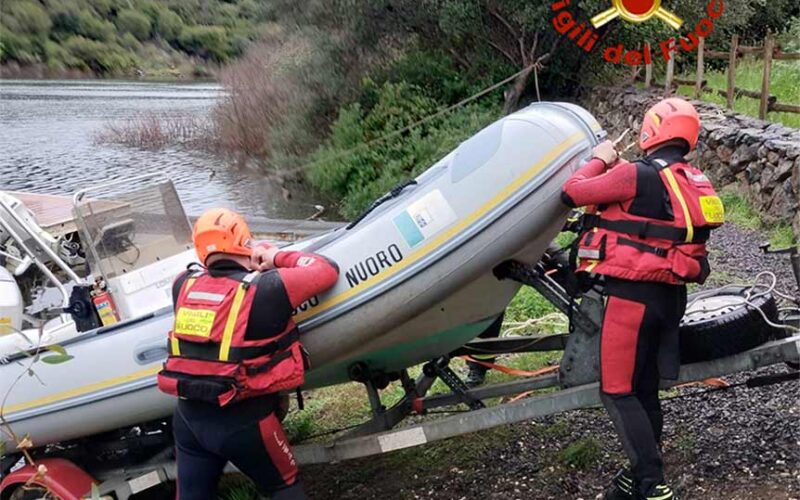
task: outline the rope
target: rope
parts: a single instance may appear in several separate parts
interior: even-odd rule
[[[514,376],[533,377],[555,372],[559,370],[559,365],[546,367],[535,371],[530,371],[512,368],[506,366],[479,360],[467,355],[466,356],[460,356],[467,361]]]
[[[341,152],[330,157],[311,161],[290,169],[282,170],[282,173],[290,174],[299,172],[318,164],[342,158],[362,149],[398,136],[410,131],[424,124],[480,98],[492,92],[498,88],[512,81],[520,75],[533,68],[536,84],[537,98],[539,98],[538,79],[538,72],[536,72],[536,62],[509,76],[454,104],[439,110],[432,114],[422,118],[403,128],[393,131],[374,139],[367,141],[347,150]]]
[[[748,289],[743,302],[748,306],[757,311],[762,317],[765,323],[774,328],[784,329],[800,333],[800,328],[791,325],[775,323],[768,318],[761,308],[757,307],[752,301],[757,298],[771,293],[784,299],[794,302],[796,300],[788,294],[780,291],[776,289],[777,283],[777,278],[775,274],[769,271],[763,271],[757,274],[752,284],[729,284],[717,289],[706,292],[699,292],[695,298],[687,304],[687,309],[698,300],[718,294],[720,292],[733,287],[738,288],[744,287]],[[728,305],[723,305],[715,308],[704,309],[705,313],[720,310],[729,307]],[[769,285],[758,282],[765,276],[771,278],[771,282]],[[763,287],[765,291],[754,293],[759,287]],[[794,310],[798,308],[791,307],[783,309]]]

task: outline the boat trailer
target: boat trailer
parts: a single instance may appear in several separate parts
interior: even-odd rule
[[[569,318],[569,332],[563,334],[501,337],[496,339],[476,339],[455,351],[426,363],[418,377],[412,379],[406,370],[395,374],[371,373],[366,365],[353,365],[350,378],[365,385],[372,412],[372,419],[329,442],[294,445],[295,456],[299,464],[332,463],[399,450],[482,430],[600,404],[599,393],[599,343],[603,309],[603,296],[597,288],[582,289],[568,266],[564,250],[553,246],[534,267],[510,261],[495,268],[497,279],[512,279],[532,287]],[[45,448],[36,458],[37,467],[46,466],[46,484],[54,494],[66,500],[85,498],[114,498],[121,500],[177,478],[169,422],[162,421]],[[800,379],[800,329],[800,315],[796,312],[782,314],[776,321],[795,332],[791,337],[777,328],[773,339],[746,351],[718,358],[682,364],[678,381],[662,381],[663,388],[783,363],[795,369],[786,373],[751,378],[744,385],[752,387]],[[478,354],[510,354],[563,350],[561,363],[534,376],[469,389],[449,365],[453,358]],[[10,460],[19,461],[12,469],[19,483],[0,483],[0,499],[17,500],[29,497],[15,495],[22,483],[43,484],[34,480],[38,470],[15,457],[5,457],[0,472],[9,470]],[[141,460],[125,460],[126,465],[109,468],[101,463],[79,468],[82,456],[97,454],[96,447],[104,453],[128,454]],[[410,425],[399,425],[410,415],[426,415],[430,409],[465,405],[470,410],[443,417],[425,417]],[[404,390],[403,398],[388,409],[383,405],[379,391],[398,379]],[[495,398],[525,394],[548,388],[560,389],[489,406],[484,401]],[[800,256],[796,248],[783,251],[789,254],[800,289]],[[437,379],[441,379],[451,391],[443,394],[427,394]],[[794,297],[794,303],[800,305],[800,297]],[[229,464],[227,473],[237,470]]]

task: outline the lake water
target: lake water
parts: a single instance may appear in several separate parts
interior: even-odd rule
[[[154,151],[109,144],[97,144],[93,137],[110,121],[122,120],[143,112],[205,115],[221,95],[221,87],[212,83],[165,83],[106,81],[42,81],[0,80],[0,190],[17,190],[57,194],[70,194],[77,190],[102,182],[152,172],[163,172],[173,180],[189,214],[197,214],[212,206],[229,206],[247,215],[283,218],[304,218],[314,213],[313,202],[305,195],[295,195],[290,202],[285,201],[280,189],[255,172],[237,167],[211,155],[178,147]]]

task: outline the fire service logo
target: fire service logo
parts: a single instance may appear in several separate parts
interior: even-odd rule
[[[572,10],[572,0],[557,0],[550,5],[553,13],[552,24],[558,33],[566,36],[586,52],[591,52],[601,37],[596,30],[617,18],[630,23],[642,23],[655,17],[677,31],[685,24],[679,16],[662,6],[662,0],[611,0],[612,7],[593,16],[588,23],[584,21],[579,22]],[[722,15],[724,7],[723,0],[710,0],[705,9],[705,16],[699,20],[691,31],[686,31],[678,37],[671,37],[658,43],[656,52],[666,61],[670,60],[673,53],[678,51],[689,52],[696,50],[700,37],[706,38],[714,31],[714,21]],[[644,45],[644,50],[628,50],[621,44],[606,47],[603,51],[603,56],[606,61],[617,64],[622,63],[632,66],[651,63],[653,55],[649,43]]]
[[[612,0],[612,7],[591,18],[591,23],[595,28],[599,28],[614,19],[620,17],[628,22],[639,23],[646,21],[655,16],[663,21],[674,29],[680,29],[683,23],[683,20],[671,12],[661,6],[661,0]]]

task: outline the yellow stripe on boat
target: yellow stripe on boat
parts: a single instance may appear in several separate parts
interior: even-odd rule
[[[7,415],[17,412],[65,400],[126,383],[133,382],[156,375],[161,369],[161,363],[156,366],[152,367],[129,374],[88,385],[65,391],[40,398],[23,403],[7,406],[3,412]]]

